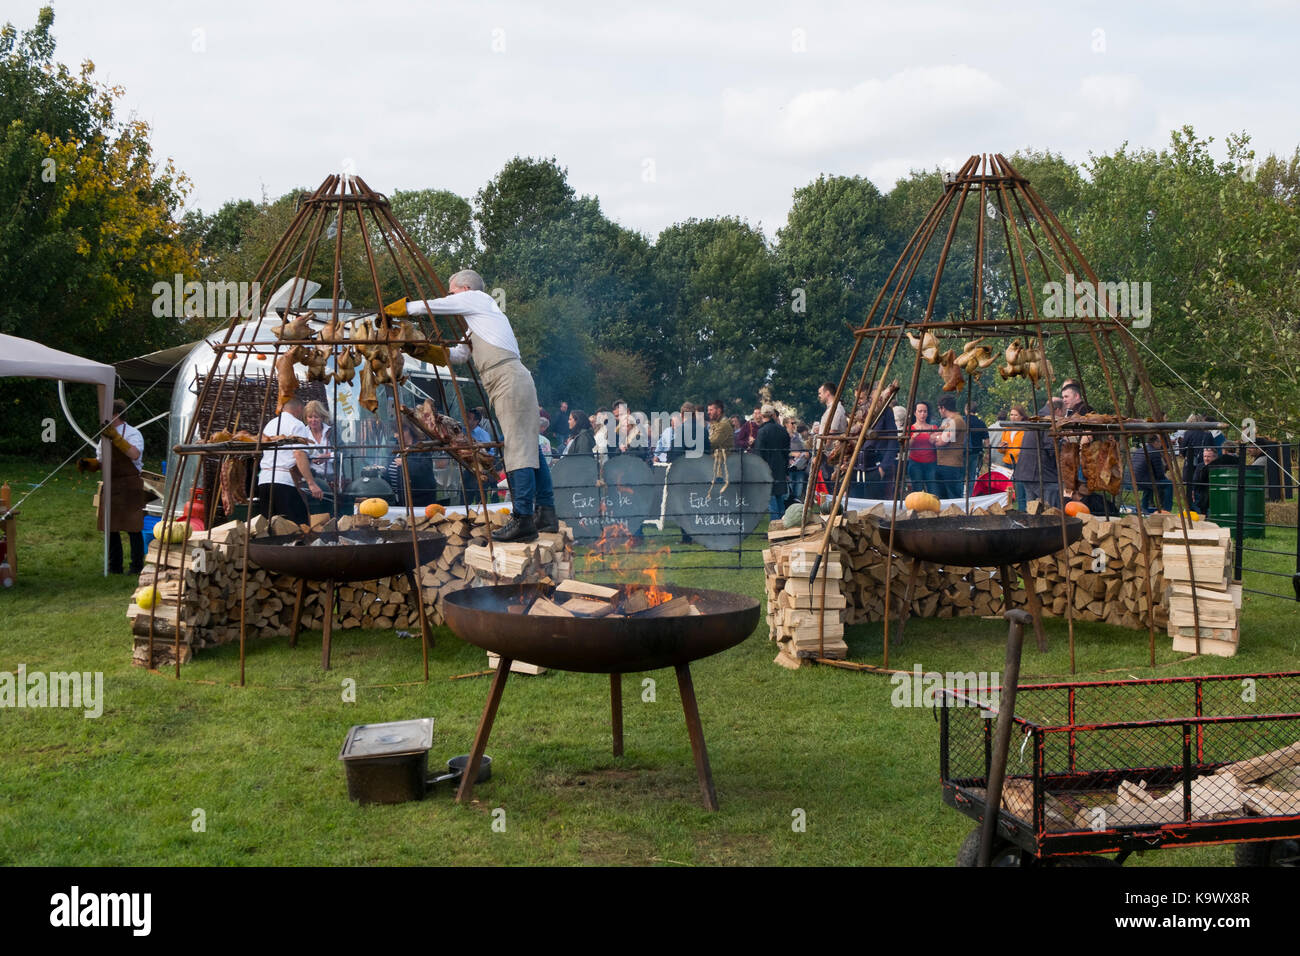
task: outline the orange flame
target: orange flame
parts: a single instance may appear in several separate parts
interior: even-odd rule
[[[662,547],[651,553],[638,552],[636,541],[624,523],[607,525],[584,559],[584,572],[603,570],[614,573],[622,583],[626,584],[629,591],[643,590],[651,607],[667,602],[675,596],[659,586],[659,573],[662,565],[671,554],[669,547]],[[647,583],[641,584],[636,581],[643,577]]]

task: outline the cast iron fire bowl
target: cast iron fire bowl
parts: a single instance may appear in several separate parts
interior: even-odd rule
[[[446,545],[445,536],[432,532],[416,532],[419,556],[417,562],[409,530],[358,531],[284,535],[251,539],[248,544],[248,556],[258,565],[269,570],[312,581],[367,581],[385,578],[412,571],[418,566],[437,560]]]
[[[554,669],[592,673],[631,673],[676,666],[723,651],[745,640],[754,630],[759,620],[759,603],[751,598],[726,592],[679,587],[669,584],[660,586],[674,595],[692,597],[702,615],[658,618],[561,618],[507,612],[511,603],[530,602],[535,593],[550,597],[554,586],[526,584],[464,589],[444,597],[445,622],[459,638],[501,656]]]
[[[1083,521],[1076,517],[1065,517],[1064,543],[1060,516],[1016,514],[969,516],[964,515],[929,518],[898,519],[892,523],[894,530],[893,544],[897,551],[919,560],[951,566],[968,567],[1009,566],[1055,553],[1082,538]],[[875,522],[888,543],[891,524],[891,518],[875,517]]]

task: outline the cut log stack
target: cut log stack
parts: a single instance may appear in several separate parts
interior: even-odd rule
[[[778,644],[777,664],[796,670],[804,658],[817,657],[841,660],[847,658],[847,645],[844,640],[844,617],[848,602],[844,593],[845,557],[838,547],[831,546],[824,562],[819,563],[816,580],[809,580],[821,551],[822,537],[820,533],[807,537],[790,539],[790,533],[773,532],[768,536],[775,541],[763,554],[766,573],[768,637]],[[797,529],[791,529],[797,537]]]
[[[248,639],[289,636],[299,580],[262,568],[249,560],[245,584],[243,569],[245,524],[236,520],[207,532],[194,532],[185,543],[164,548],[159,542],[151,543],[139,587],[126,614],[132,623],[133,662],[143,666],[148,660],[150,612],[139,607],[135,599],[153,584],[157,568],[160,600],[153,615],[153,666],[173,665],[176,634],[180,631],[182,664],[201,648],[239,640],[242,582],[247,593],[245,627]],[[559,581],[571,574],[573,538],[567,527],[528,546],[494,544],[494,550],[531,548],[526,558],[516,552],[504,560],[509,569],[519,568],[513,577],[473,568],[465,558],[472,547],[486,545],[488,526],[481,513],[471,516],[452,514],[416,518],[416,529],[441,532],[448,541],[440,557],[415,571],[431,626],[444,623],[442,600],[446,594],[468,587],[497,583],[540,580]],[[409,597],[410,583],[404,575],[367,582],[338,582],[334,627],[419,631],[419,617]],[[345,531],[362,526],[399,531],[407,526],[404,516],[391,521],[360,516],[341,516],[337,522],[323,517],[313,523],[313,531]],[[323,584],[309,581],[305,589],[301,625],[303,631],[323,628]],[[248,526],[253,536],[296,533],[303,529],[286,518],[257,517]],[[489,519],[495,527],[507,519],[493,512]]]
[[[1239,620],[1242,598],[1241,584],[1231,584],[1234,558],[1234,544],[1229,529],[1198,522],[1184,535],[1181,529],[1167,531],[1163,537],[1165,579],[1168,584],[1169,621],[1168,628],[1175,651],[1230,657],[1235,656],[1239,643]],[[1199,650],[1197,640],[1199,619]]]
[[[1065,617],[1071,609],[1075,620],[1094,621],[1134,629],[1176,627],[1170,615],[1171,599],[1179,622],[1194,596],[1165,585],[1181,585],[1186,558],[1171,557],[1182,550],[1182,531],[1175,516],[1163,515],[1108,518],[1085,515],[1082,538],[1067,550],[1028,563],[1034,586],[1045,616]],[[870,518],[887,514],[881,505],[872,510],[841,515],[831,535],[824,635],[827,657],[845,657],[844,626],[884,620],[886,577],[891,579],[892,616],[899,616],[912,560],[897,553],[888,561],[888,526],[882,531]],[[821,580],[827,572],[819,570],[816,596],[808,593],[808,575],[822,542],[824,518],[803,527],[769,531],[769,548],[764,552],[769,636],[783,646],[776,663],[797,667],[799,659],[817,656]],[[909,617],[997,616],[1010,607],[1026,607],[1025,583],[1012,567],[1013,593],[1004,596],[998,569],[922,564],[913,589]],[[1210,609],[1202,624],[1202,637],[1227,642],[1228,603],[1240,608],[1239,589],[1230,588],[1231,543],[1224,544],[1227,532],[1207,522],[1195,522],[1191,534],[1214,541],[1204,576],[1198,563],[1196,600]],[[973,510],[974,515],[1007,513],[1001,504]],[[1030,512],[1056,516],[1058,509],[1038,508],[1033,503]],[[1203,581],[1212,582],[1212,596],[1202,594]],[[1235,648],[1236,615],[1231,615],[1232,643]],[[955,506],[942,515],[961,515]]]

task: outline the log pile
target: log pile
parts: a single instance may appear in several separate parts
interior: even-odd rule
[[[816,580],[810,583],[810,575],[821,548],[821,533],[782,542],[780,533],[769,533],[778,541],[763,552],[767,598],[767,619],[770,639],[778,643],[777,664],[797,670],[803,657],[847,658],[847,645],[844,641],[844,618],[848,602],[843,589],[846,564],[845,556],[838,547],[832,547],[819,567]]]
[[[1174,651],[1198,653],[1197,622],[1199,617],[1199,653],[1228,657],[1235,656],[1239,641],[1239,619],[1242,597],[1241,585],[1231,583],[1234,558],[1234,545],[1229,529],[1198,522],[1184,537],[1181,529],[1164,534],[1165,578],[1168,583],[1169,629]]]
[[[1083,537],[1066,551],[1029,562],[1032,583],[1045,616],[1065,617],[1071,609],[1075,620],[1102,622],[1132,629],[1146,629],[1149,618],[1155,627],[1175,629],[1170,613],[1171,592],[1165,585],[1182,580],[1170,575],[1164,554],[1183,549],[1181,526],[1166,533],[1166,524],[1179,520],[1169,515],[1106,517],[1083,515]],[[904,598],[912,559],[896,553],[888,562],[888,536],[869,519],[887,513],[882,505],[869,512],[848,512],[838,517],[831,536],[824,636],[826,657],[842,658],[848,654],[843,642],[844,626],[884,620],[885,581],[891,579],[892,616],[897,620]],[[764,551],[769,637],[783,647],[776,663],[796,667],[800,658],[817,657],[821,581],[827,570],[819,571],[814,595],[808,592],[808,579],[814,558],[820,551],[825,518],[804,527],[769,531],[769,548]],[[917,617],[998,616],[1008,607],[1026,607],[1025,583],[1012,568],[1013,593],[1004,596],[998,569],[921,564],[908,615]],[[1223,631],[1206,632],[1207,623],[1220,628],[1234,593],[1223,577],[1225,563],[1231,565],[1230,542],[1226,553],[1221,543],[1227,532],[1207,522],[1194,522],[1188,534],[1215,538],[1217,576],[1206,573],[1203,578],[1215,581],[1215,594],[1208,599],[1209,617],[1202,623],[1203,637],[1227,639]],[[987,509],[973,509],[972,515],[1005,514],[1005,507],[995,504]],[[1059,510],[1031,505],[1031,512],[1057,516]],[[1197,601],[1203,601],[1201,568],[1197,566]],[[962,514],[953,506],[942,515]],[[1175,557],[1174,576],[1182,573]],[[1174,600],[1179,612],[1187,606]]]
[[[185,543],[164,547],[153,541],[126,617],[132,621],[133,663],[146,665],[151,613],[135,603],[158,576],[159,603],[153,610],[154,666],[173,664],[175,635],[180,631],[182,664],[202,648],[239,640],[241,583],[247,596],[245,626],[249,639],[289,636],[299,580],[264,569],[249,560],[246,581],[243,574],[245,524],[236,520],[206,532],[194,532]],[[431,627],[444,623],[442,597],[467,587],[524,581],[558,582],[572,575],[573,536],[566,526],[527,545],[492,545],[500,570],[494,572],[491,562],[469,556],[487,552],[488,524],[481,513],[469,516],[452,514],[415,518],[416,529],[441,532],[448,542],[439,558],[417,569],[416,575]],[[335,627],[419,631],[419,615],[410,599],[409,579],[401,575],[368,582],[339,582]],[[342,515],[336,523],[326,516],[316,516],[313,531],[345,531],[365,525],[382,531],[407,528],[405,516],[391,520]],[[324,584],[308,581],[304,595],[301,630],[320,630],[323,626]],[[257,517],[247,527],[253,536],[296,533],[303,529],[287,519]],[[495,528],[509,519],[493,512],[488,519]]]

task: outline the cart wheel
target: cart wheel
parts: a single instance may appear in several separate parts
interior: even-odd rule
[[[1290,840],[1267,841],[1238,844],[1234,847],[1234,865],[1240,867],[1283,866],[1290,867],[1300,866],[1300,841]]]
[[[999,837],[995,839],[990,861],[990,867],[1023,867],[1105,868],[1121,866],[1119,862],[1108,857],[1091,855],[1059,857],[1040,860],[1010,842]],[[967,837],[958,852],[956,866],[961,867],[977,867],[981,840],[981,828],[975,828]]]
[[[995,838],[990,860],[990,867],[1018,867],[1024,865],[1023,858],[1026,854],[1016,845],[999,837]],[[977,867],[981,841],[981,828],[977,827],[969,833],[961,845],[956,858],[956,866],[961,867]]]

